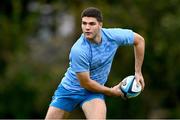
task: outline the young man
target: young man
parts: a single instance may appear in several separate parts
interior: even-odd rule
[[[144,55],[145,43],[143,37],[136,33],[131,30],[118,28],[110,29],[102,28],[102,16],[100,10],[93,7],[91,7],[84,10],[81,15],[82,23],[81,25],[83,33],[73,46],[71,49],[70,56],[69,55],[70,62],[69,67],[57,89],[55,92],[46,116],[46,119],[58,119],[67,118],[69,113],[73,110],[78,106],[82,107],[82,109],[87,119],[106,119],[106,105],[104,99],[104,94],[110,96],[119,96],[123,97],[123,93],[119,89],[120,84],[117,85],[111,88],[104,86],[105,82],[107,81],[113,59],[114,56],[118,47],[124,45],[133,45],[135,54],[135,75],[137,82],[141,83],[143,90],[145,85],[143,77],[141,71]]]

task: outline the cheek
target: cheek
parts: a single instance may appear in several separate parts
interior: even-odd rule
[[[82,24],[81,27],[82,31],[84,31],[84,26]]]
[[[97,32],[95,33],[99,32],[100,28],[99,27],[95,27],[94,30],[94,32]]]

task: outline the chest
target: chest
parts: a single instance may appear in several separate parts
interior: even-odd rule
[[[91,48],[90,54],[91,52],[91,68],[94,68],[92,69],[96,68],[106,65],[109,63],[111,63],[116,52],[117,48],[118,47],[116,43],[105,41],[107,42],[105,42],[100,45],[95,44],[97,45],[92,44],[90,50]]]

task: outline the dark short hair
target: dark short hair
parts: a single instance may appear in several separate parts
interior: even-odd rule
[[[96,18],[98,22],[102,22],[103,21],[103,17],[101,12],[98,8],[92,7],[87,7],[89,8],[84,9],[81,14],[81,18],[86,17],[92,17]]]

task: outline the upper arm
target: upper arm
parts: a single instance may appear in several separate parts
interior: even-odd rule
[[[89,71],[90,65],[88,53],[87,55],[86,52],[81,49],[74,48],[76,49],[72,49],[70,55],[70,63],[71,67],[74,72],[85,72]]]
[[[144,44],[144,38],[140,35],[139,34],[134,32],[134,44],[135,46],[141,43]]]

